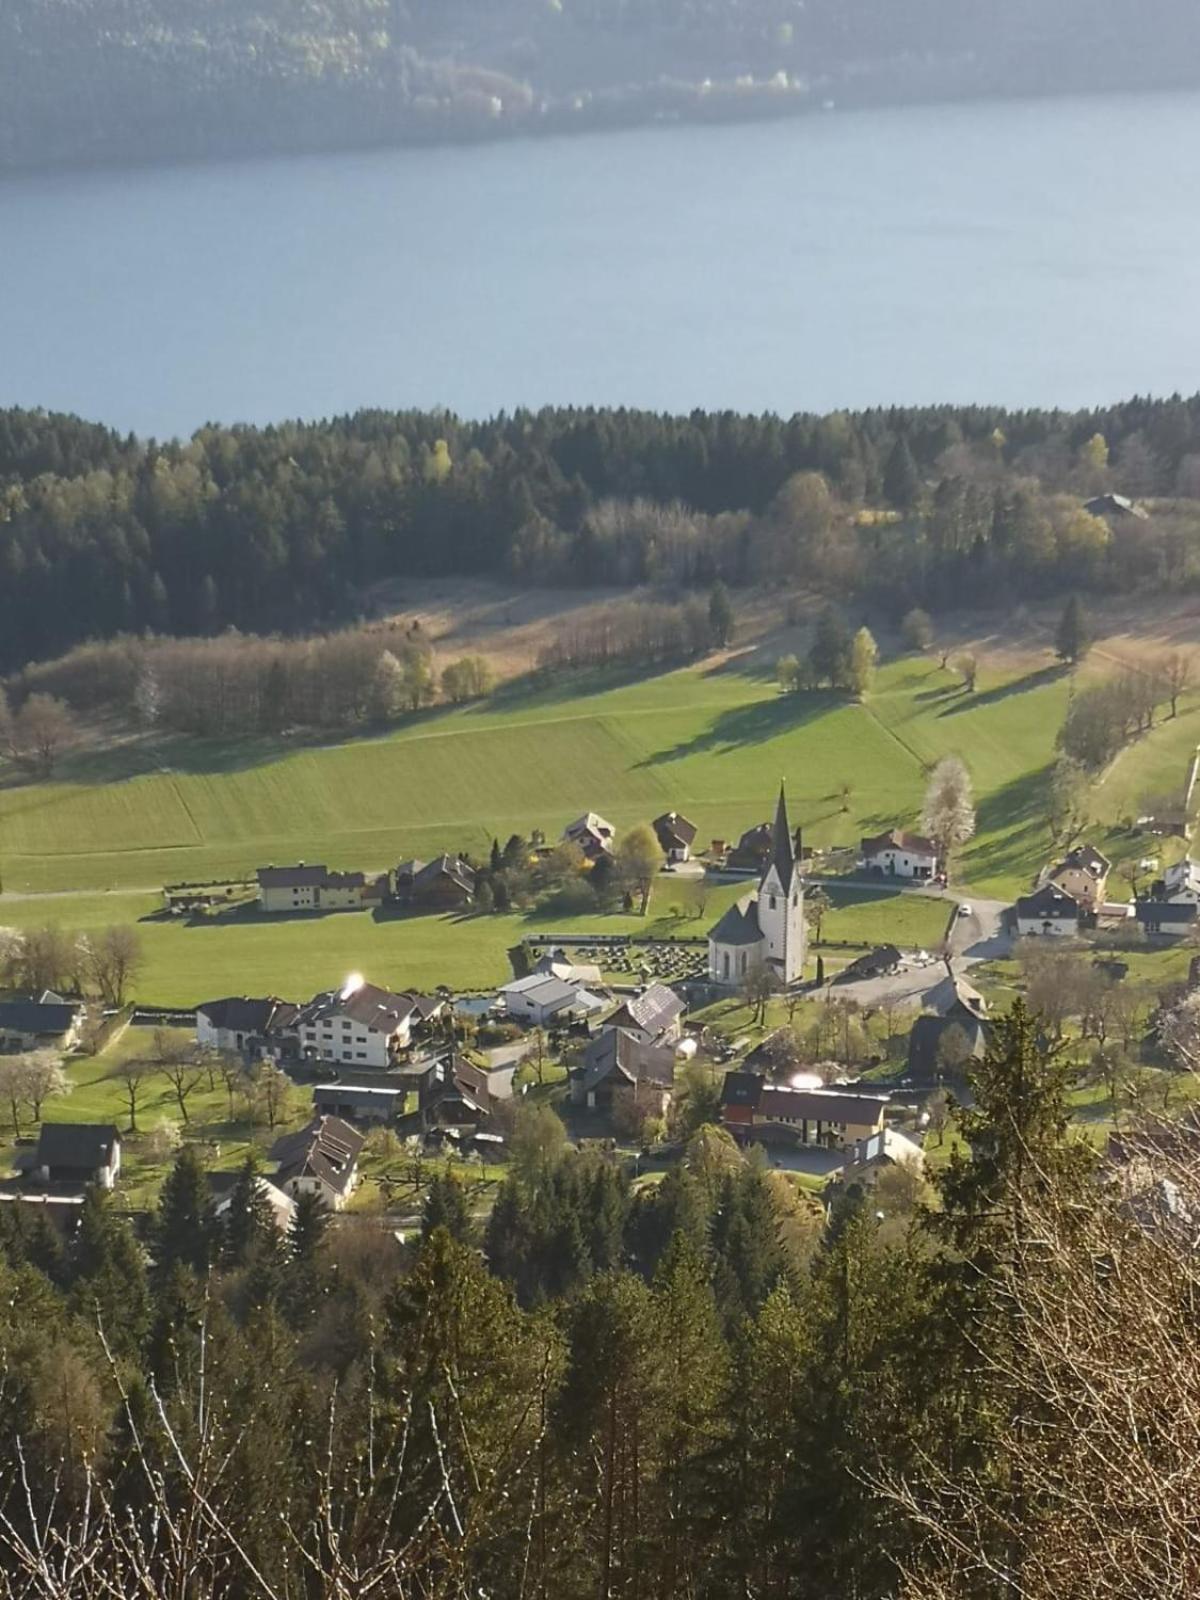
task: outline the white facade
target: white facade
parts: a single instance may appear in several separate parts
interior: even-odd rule
[[[316,1018],[305,1018],[299,1030],[302,1053],[316,1055],[325,1060],[344,1062],[380,1070],[388,1069],[394,1051],[408,1048],[411,1040],[411,1019],[406,1018],[389,1032],[357,1021],[334,1009]]]
[[[1166,869],[1164,874],[1165,900],[1170,903],[1200,905],[1200,865],[1188,858]]]
[[[517,1021],[527,1022],[532,1026],[545,1026],[561,1014],[575,1009],[589,1015],[603,1009],[606,1002],[589,991],[548,974],[534,974],[505,986],[498,991],[507,1015]]]
[[[807,932],[804,911],[804,895],[798,867],[793,871],[790,884],[784,886],[776,867],[772,864],[758,891],[758,920],[763,935],[765,959],[783,983],[789,985],[802,975],[805,960]]]
[[[317,1195],[330,1210],[339,1211],[344,1208],[360,1181],[356,1161],[345,1189],[339,1189],[318,1176],[310,1174],[289,1179],[279,1185],[282,1192],[294,1201],[302,1194],[308,1193]]]
[[[1079,913],[1049,916],[1044,914],[1024,915],[1018,913],[1016,917],[1017,932],[1019,937],[1062,937],[1075,938],[1079,932]]]
[[[935,877],[938,869],[938,859],[936,854],[892,844],[865,858],[867,865],[877,869],[888,875],[916,881],[927,881]]]

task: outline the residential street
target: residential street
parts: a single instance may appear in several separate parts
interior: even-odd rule
[[[924,966],[910,967],[888,976],[825,986],[827,995],[854,999],[864,1009],[877,1008],[885,998],[891,997],[915,1008],[927,1006],[936,1010],[946,995],[948,977],[945,962],[938,951],[930,951],[939,958]],[[951,934],[950,943],[956,971],[965,972],[979,962],[1003,957],[1011,953],[1013,939],[1006,925],[1006,915],[1011,909],[1006,901],[973,899],[957,902],[971,904],[971,916],[957,918]],[[947,893],[947,916],[954,897]]]

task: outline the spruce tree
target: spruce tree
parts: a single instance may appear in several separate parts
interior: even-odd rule
[[[86,1191],[70,1253],[71,1303],[93,1323],[98,1320],[112,1349],[130,1355],[137,1351],[149,1327],[150,1301],[145,1255],[127,1220],[116,1214],[111,1194],[95,1184]]]
[[[907,439],[902,434],[896,441],[890,453],[884,470],[883,489],[886,499],[895,507],[904,511],[910,510],[916,505],[922,491],[922,480]]]
[[[207,1179],[194,1146],[186,1143],[180,1150],[171,1171],[163,1184],[154,1226],[154,1254],[157,1273],[161,1279],[177,1266],[183,1266],[197,1273],[205,1272],[211,1260],[215,1241],[211,1212],[211,1197]]]
[[[723,648],[732,641],[734,630],[734,612],[728,591],[724,583],[718,580],[710,591],[708,611],[709,636],[714,647]]]
[[[1077,595],[1072,595],[1067,601],[1061,615],[1056,634],[1056,656],[1065,663],[1074,666],[1085,656],[1091,645],[1090,629],[1081,603]]]
[[[314,1192],[304,1190],[296,1199],[287,1235],[288,1248],[293,1261],[300,1265],[311,1265],[315,1262],[330,1220],[330,1213],[320,1196]]]
[[[444,1228],[457,1243],[469,1244],[473,1233],[472,1223],[466,1200],[464,1185],[448,1166],[444,1173],[435,1174],[428,1187],[422,1211],[422,1237],[426,1239],[438,1228]]]
[[[278,1239],[271,1204],[261,1190],[255,1158],[248,1156],[239,1171],[222,1219],[222,1237],[223,1255],[229,1265],[244,1266],[253,1255],[262,1250],[274,1251]]]

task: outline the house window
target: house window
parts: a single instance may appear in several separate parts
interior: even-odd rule
[[[728,952],[723,953],[723,975],[727,980],[730,975],[730,957]]]
[[[360,1060],[366,1060],[366,1051],[358,1051],[356,1054],[356,1058]]]
[[[769,907],[771,911],[776,911],[776,896],[772,894],[769,897]]]

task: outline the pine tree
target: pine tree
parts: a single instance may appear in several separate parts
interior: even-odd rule
[[[1072,595],[1067,601],[1062,612],[1056,634],[1056,656],[1065,663],[1074,666],[1085,656],[1091,645],[1091,637],[1088,622],[1078,596]]]
[[[171,1171],[163,1184],[154,1229],[154,1251],[156,1270],[161,1279],[179,1264],[197,1273],[203,1273],[210,1263],[214,1242],[209,1185],[194,1146],[186,1143],[180,1150]]]
[[[65,1277],[66,1263],[61,1235],[50,1221],[45,1209],[41,1207],[27,1232],[25,1243],[27,1261],[52,1282],[59,1285]]]
[[[311,1265],[315,1263],[330,1220],[328,1209],[319,1195],[311,1191],[303,1191],[296,1199],[288,1231],[288,1247],[293,1261],[299,1265]]]

